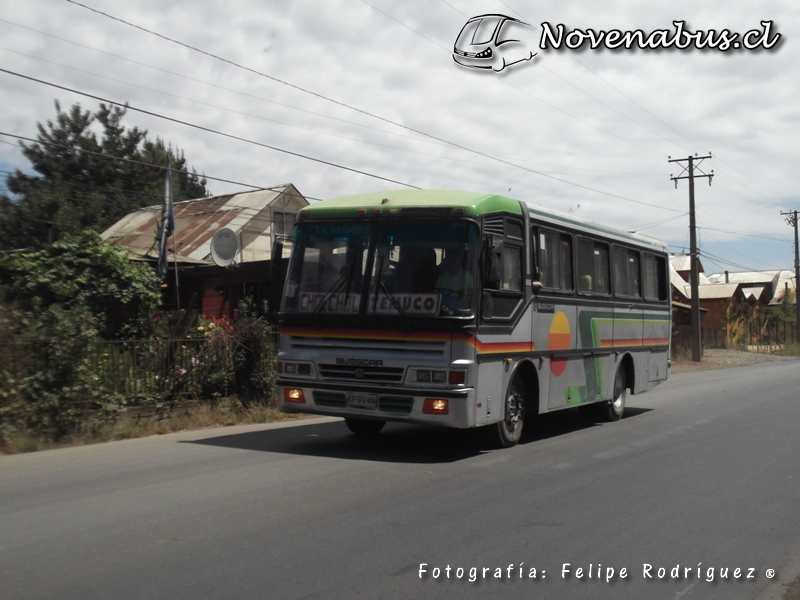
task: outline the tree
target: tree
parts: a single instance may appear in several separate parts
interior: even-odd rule
[[[46,433],[56,439],[80,422],[83,408],[96,408],[111,400],[98,377],[97,343],[105,339],[138,337],[147,330],[151,314],[159,302],[158,277],[146,263],[130,260],[125,251],[102,241],[98,234],[88,230],[75,237],[65,233],[63,238],[35,252],[0,255],[0,344],[6,351],[0,370],[0,442],[19,431]],[[115,373],[115,377],[124,377],[125,373]]]
[[[198,175],[193,168],[189,172],[183,152],[158,138],[153,142],[147,138],[147,131],[134,127],[127,130],[122,124],[127,108],[102,104],[94,115],[75,104],[69,111],[63,111],[56,100],[56,119],[37,124],[37,141],[29,144],[21,143],[22,152],[38,175],[28,175],[18,170],[6,178],[6,184],[13,196],[0,195],[0,249],[40,247],[59,238],[65,233],[76,234],[85,229],[101,232],[126,214],[141,207],[159,204],[163,195],[163,170],[169,160],[172,169],[173,195],[175,201],[209,196],[205,178]]]
[[[75,311],[86,319],[87,314],[97,332],[104,337],[116,337],[124,333],[123,328],[130,330],[137,317],[155,310],[160,300],[157,276],[146,263],[132,261],[124,250],[103,242],[97,233],[87,230],[76,236],[65,234],[62,239],[36,252],[10,254],[0,257],[0,302],[29,317],[28,322],[34,321],[52,307],[68,315]]]

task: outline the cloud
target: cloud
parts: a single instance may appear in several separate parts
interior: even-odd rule
[[[508,3],[437,3],[347,2],[197,1],[85,2],[97,9],[231,61],[224,62],[61,0],[37,0],[21,4],[0,23],[3,68],[225,133],[418,186],[500,192],[566,212],[580,203],[579,216],[625,228],[664,222],[646,230],[681,248],[689,219],[668,221],[689,207],[686,181],[675,189],[668,175],[677,168],[666,160],[714,151],[714,158],[705,164],[716,173],[711,187],[698,182],[699,223],[716,239],[746,253],[755,268],[791,266],[791,235],[778,210],[797,207],[795,170],[800,154],[794,131],[798,122],[795,36],[800,35],[800,17],[778,0],[738,7],[734,13],[724,2],[649,4],[618,0],[612,6],[585,1],[534,8]],[[770,18],[784,38],[779,50],[767,52],[665,51],[542,51],[535,60],[499,74],[477,73],[454,65],[449,52],[467,17],[489,12],[509,13],[537,27],[543,22],[583,28],[655,29],[672,27],[672,20],[683,19],[695,30],[724,29],[743,32]],[[260,186],[289,182],[316,199],[396,186],[383,181],[132,111],[125,120],[183,148],[191,165],[210,175]],[[33,137],[36,123],[53,118],[53,98],[95,109],[96,101],[1,73],[2,131]],[[22,168],[28,166],[16,147],[0,143],[0,162]],[[760,241],[725,231],[751,232],[776,238]],[[234,191],[236,186],[210,183],[214,192]],[[471,150],[453,147],[419,132]],[[527,14],[512,14],[509,5]]]

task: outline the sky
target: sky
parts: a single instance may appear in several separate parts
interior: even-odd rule
[[[698,156],[696,175],[712,174],[695,180],[698,238],[705,273],[794,268],[793,230],[780,213],[800,209],[797,168],[800,163],[800,9],[794,0],[612,1],[426,0],[137,0],[0,0],[0,193],[5,191],[4,176],[16,169],[31,172],[14,136],[36,137],[36,124],[55,118],[54,100],[66,109],[76,103],[94,112],[102,100],[130,104],[123,125],[139,127],[183,150],[190,166],[207,176],[210,191],[219,195],[292,182],[311,201],[365,192],[413,187],[497,193],[601,223],[662,238],[674,254],[689,252],[689,184],[684,171],[689,156]],[[465,68],[453,60],[453,45],[469,18],[496,13],[516,18],[520,41],[494,47],[510,61],[536,55],[496,71]],[[658,47],[611,47],[615,32],[637,32]],[[592,49],[589,34],[603,39]],[[711,34],[711,45],[695,48]]]

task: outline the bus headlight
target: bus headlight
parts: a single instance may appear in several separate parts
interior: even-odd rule
[[[466,384],[466,370],[452,370],[448,371],[444,370],[417,369],[415,382],[420,383],[449,384],[459,386]]]
[[[278,370],[279,374],[302,376],[310,377],[313,373],[312,364],[303,362],[290,362],[280,361],[278,364]]]

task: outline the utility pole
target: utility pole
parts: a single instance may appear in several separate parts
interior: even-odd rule
[[[696,236],[696,217],[694,193],[694,177],[707,177],[710,185],[713,174],[713,170],[708,174],[695,175],[695,170],[703,160],[711,158],[711,154],[701,157],[691,155],[685,159],[674,159],[668,158],[670,163],[687,163],[680,175],[670,177],[675,183],[676,190],[679,179],[689,179],[690,256],[691,318],[692,348],[692,361],[701,362],[701,327],[699,297],[699,260]]]
[[[786,216],[786,223],[794,227],[794,249],[795,289],[796,333],[796,342],[800,344],[800,301],[798,301],[798,285],[800,281],[800,252],[798,249],[798,210],[783,213],[782,211],[781,215]]]

